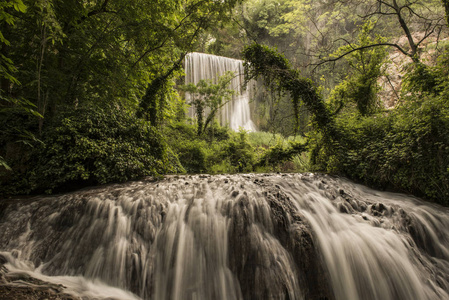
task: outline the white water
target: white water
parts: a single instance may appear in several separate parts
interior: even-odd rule
[[[312,190],[300,195],[294,192],[296,187],[301,188],[297,183],[287,184],[282,181],[278,184],[284,184],[288,193],[296,202],[300,211],[311,224],[320,244],[320,248],[330,274],[333,290],[337,299],[392,299],[449,299],[447,282],[449,262],[448,248],[449,244],[449,217],[447,209],[433,208],[411,198],[395,194],[379,193],[367,189],[362,193],[359,187],[346,182],[337,183],[347,192],[359,196],[370,204],[362,203],[355,200],[347,200],[341,197],[331,202],[320,193]],[[404,232],[408,226],[423,226],[427,229],[424,234],[430,247],[436,247],[439,255],[435,257],[420,252],[410,235]],[[411,218],[417,218],[416,223],[407,224],[407,219],[400,216],[405,213],[404,208]],[[441,288],[436,284],[439,280],[444,283]],[[379,211],[380,202],[385,207]],[[427,218],[432,220],[433,224],[426,222]],[[444,279],[438,276],[441,271]],[[327,189],[325,183],[320,187]],[[350,213],[340,213],[342,211]]]
[[[449,299],[449,210],[404,195],[379,192],[343,180],[321,175],[284,175],[173,176],[158,182],[137,182],[83,191],[60,196],[17,201],[0,211],[0,250],[10,274],[24,273],[41,280],[66,286],[65,292],[89,299],[322,299],[427,299]],[[10,286],[24,284],[10,280]]]
[[[33,262],[16,259],[15,256],[8,252],[0,252],[0,254],[8,260],[8,264],[5,265],[9,271],[9,274],[22,278],[27,275],[52,284],[47,284],[46,287],[55,288],[61,288],[57,285],[61,285],[66,288],[65,292],[74,296],[84,297],[86,299],[109,299],[132,300],[139,300],[140,298],[128,291],[108,285],[98,279],[88,279],[82,276],[49,276],[42,274],[40,268],[35,268]],[[27,283],[22,281],[15,285],[18,286],[27,286],[35,288],[39,286],[37,283]],[[6,299],[4,298],[0,295],[0,299]]]
[[[185,61],[185,69],[186,75],[185,80],[186,84],[191,83],[197,84],[201,80],[212,80],[212,82],[217,83],[218,78],[226,72],[231,70],[235,75],[230,84],[230,88],[236,92],[231,101],[224,105],[218,114],[218,118],[221,125],[229,125],[230,128],[237,131],[241,128],[248,131],[256,131],[256,127],[251,119],[249,102],[250,100],[250,92],[243,89],[244,77],[244,73],[242,61],[234,59],[207,54],[193,52],[187,55]],[[189,116],[195,117],[195,113],[192,109]],[[186,95],[187,101],[189,101],[189,95]]]

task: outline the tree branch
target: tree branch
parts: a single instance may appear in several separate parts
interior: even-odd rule
[[[378,43],[370,45],[364,46],[363,46],[355,48],[335,58],[329,58],[325,60],[318,63],[311,65],[315,65],[314,71],[318,66],[319,66],[325,63],[338,61],[339,60],[344,57],[356,51],[358,51],[375,47],[384,46],[388,46],[396,48],[405,55],[409,57],[412,57],[412,55],[404,50],[403,48],[396,44],[390,43]]]

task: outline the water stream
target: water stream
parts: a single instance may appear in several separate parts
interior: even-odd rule
[[[323,175],[302,174],[224,175],[169,176],[159,181],[146,180],[89,189],[63,195],[2,201],[0,205],[0,261],[4,266],[0,281],[12,287],[25,284],[23,280],[13,280],[25,275],[52,284],[64,285],[64,292],[80,299],[224,299],[379,299],[449,299],[449,217],[447,209],[405,195],[375,191],[346,180]]]

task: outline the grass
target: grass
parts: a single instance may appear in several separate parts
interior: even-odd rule
[[[275,134],[267,132],[248,132],[248,140],[253,147],[260,147],[267,148],[272,147],[278,144],[282,144],[282,146],[287,147],[289,142],[293,141],[298,142],[304,142],[305,138],[301,136],[290,136],[286,138],[279,134]]]

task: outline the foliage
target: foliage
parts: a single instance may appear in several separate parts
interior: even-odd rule
[[[276,144],[282,142],[283,144],[283,139],[282,135],[268,132],[258,131],[260,132],[250,132],[248,135],[248,139],[251,144],[255,147],[270,147],[276,145]]]
[[[392,188],[399,191],[409,192],[435,201],[441,204],[449,205],[449,121],[448,98],[437,96],[418,97],[414,95],[408,97],[406,103],[401,107],[386,114],[377,114],[372,117],[346,116],[338,119],[338,125],[344,133],[344,139],[337,145],[324,144],[318,135],[311,140],[313,144],[312,161],[318,169],[339,173],[354,179],[360,180],[367,184],[383,188]]]
[[[408,67],[408,71],[404,77],[402,88],[405,94],[409,92],[416,93],[425,93],[438,94],[440,88],[439,83],[438,73],[435,69],[428,66],[420,62],[415,63],[411,63]]]
[[[448,26],[449,24],[449,0],[442,0],[443,5],[445,9],[446,16],[446,20]]]
[[[172,121],[165,118],[181,119],[179,112],[183,111],[179,96],[174,88],[174,80],[183,74],[180,69],[184,55],[194,49],[203,31],[229,21],[232,9],[241,0],[193,0],[177,1],[167,0],[153,1],[137,0],[132,2],[121,0],[68,1],[46,0],[7,0],[0,3],[0,90],[0,114],[11,122],[3,122],[0,152],[0,170],[11,167],[17,182],[22,182],[23,191],[50,189],[76,181],[96,183],[125,180],[143,175],[174,171],[171,167],[176,165],[176,155],[164,146],[161,135],[161,126]],[[111,132],[118,131],[126,135],[122,138],[105,134],[98,141],[77,131],[83,131],[80,113],[91,108],[101,115],[87,115],[100,121],[102,112],[109,113],[111,118],[122,116],[124,121],[109,122]],[[122,127],[129,125],[137,133],[144,132],[154,135],[154,140],[144,139],[151,149],[134,141],[127,140],[126,136],[136,138]],[[60,178],[48,180],[53,184],[42,182],[33,170],[53,163],[49,170],[38,170],[46,174],[43,179],[60,174]],[[83,148],[67,136],[57,138],[57,134],[68,135],[70,131],[78,132],[81,140],[87,139],[88,145]],[[62,163],[62,146],[73,149],[73,162]],[[24,143],[31,145],[35,148],[20,149],[23,159],[16,159],[12,151]],[[110,146],[113,152],[123,152],[123,156],[102,157],[105,146]],[[90,154],[99,156],[99,162],[78,162],[89,159]],[[70,124],[60,123],[73,119],[77,125],[70,129]],[[36,155],[45,149],[53,155]],[[152,127],[132,114],[150,121]],[[45,146],[40,145],[36,137],[45,142]],[[97,128],[102,132],[106,128]]]
[[[292,99],[293,107],[297,121],[298,128],[299,109],[302,101],[312,114],[312,122],[316,124],[318,129],[332,136],[336,134],[332,116],[318,92],[318,88],[310,79],[301,77],[297,70],[292,69],[287,59],[282,55],[273,50],[268,47],[257,44],[253,44],[245,48],[243,54],[245,58],[244,68],[247,80],[261,76],[268,87],[281,93],[289,93]]]
[[[142,177],[182,171],[182,168],[173,153],[168,151],[161,135],[157,132],[144,121],[138,119],[128,112],[118,109],[100,109],[80,109],[63,115],[48,128],[42,145],[35,147],[32,158],[29,162],[30,166],[24,174],[15,173],[16,178],[24,177],[28,179],[27,183],[29,191],[45,191],[50,192],[79,185],[92,184],[102,184],[110,182],[121,182]],[[3,191],[7,188],[3,186]]]
[[[304,156],[298,156],[304,149],[304,139],[300,137],[290,137],[285,140],[282,136],[261,132],[247,132],[243,130],[235,132],[226,127],[221,127],[216,123],[200,137],[195,134],[196,130],[195,126],[182,123],[175,123],[164,131],[171,149],[178,154],[179,160],[188,173],[228,173],[257,171],[259,172],[305,170],[303,166],[307,165],[308,158]],[[282,153],[278,157],[274,154],[277,148],[280,148]],[[293,166],[285,169],[283,166]],[[279,157],[279,161],[275,160]]]
[[[245,130],[240,130],[237,134],[232,137],[230,141],[226,144],[221,154],[221,158],[228,160],[233,172],[247,172],[252,171],[255,158],[254,152],[252,147],[247,138],[247,134]]]
[[[260,166],[268,166],[275,167],[288,161],[292,161],[296,157],[301,155],[302,153],[307,151],[307,145],[301,142],[290,141],[287,147],[284,145],[281,140],[275,145],[269,148],[261,157],[257,165]]]
[[[207,146],[207,142],[197,137],[195,127],[183,122],[176,122],[164,128],[164,135],[170,148],[176,153],[181,164],[187,173],[199,173],[207,171],[208,166],[207,165],[206,152],[208,148]]]
[[[165,133],[168,142],[171,148],[178,154],[179,160],[182,165],[188,173],[232,173],[252,170],[255,159],[254,149],[248,141],[247,134],[245,131],[235,132],[226,127],[222,127],[215,123],[200,136],[195,134],[196,130],[196,126],[183,123],[177,123],[166,128]]]
[[[7,55],[7,48],[10,44],[9,40],[5,38],[4,34],[0,30],[0,83],[1,81],[0,90],[0,116],[3,116],[12,107],[17,106],[21,110],[32,113],[36,113],[33,109],[33,104],[24,99],[16,99],[9,97],[6,93],[10,84],[15,84],[19,85],[20,83],[13,74],[17,72],[17,69],[11,59]],[[13,27],[16,21],[16,17],[13,14],[14,10],[16,12],[25,13],[27,8],[21,0],[10,0],[8,1],[4,1],[0,3],[0,27],[4,32],[4,28]],[[0,156],[0,170],[3,166],[6,170],[11,170],[4,157]],[[2,131],[6,130],[4,126]]]
[[[8,0],[0,5],[0,23],[11,23],[10,18],[13,7],[23,12],[20,18],[14,17],[15,25],[14,30],[6,26],[2,28],[2,40],[9,42],[8,47],[2,47],[0,54],[8,58],[8,62],[20,62],[20,66],[14,74],[14,78],[25,84],[8,84],[8,95],[25,99],[35,105],[39,113],[45,117],[45,122],[65,110],[82,106],[105,105],[113,102],[136,110],[140,104],[144,116],[148,117],[153,125],[161,125],[170,101],[169,94],[173,91],[172,80],[181,74],[179,69],[183,56],[196,45],[200,33],[211,26],[216,26],[228,20],[231,10],[240,0],[197,0],[175,1],[168,0],[152,1],[137,0],[132,2],[121,0],[70,1],[42,0],[36,1],[22,0],[27,9],[25,13],[21,0]],[[39,128],[42,133],[44,119],[40,119]]]
[[[197,119],[197,134],[200,135],[207,129],[215,117],[220,108],[230,101],[232,96],[236,92],[233,90],[228,88],[235,75],[233,71],[228,71],[218,78],[218,82],[215,84],[210,80],[201,80],[196,84],[190,83],[186,85],[178,87],[188,93],[190,99],[188,103],[194,108]],[[204,120],[205,115],[206,119]]]
[[[5,0],[0,3],[0,25],[3,31],[4,26],[14,26],[16,19],[12,11],[20,12],[25,13],[27,8],[21,0]],[[5,79],[11,82],[18,84],[18,81],[12,74],[16,72],[17,70],[12,60],[5,55],[5,48],[10,45],[10,41],[5,37],[1,30],[0,33],[0,45],[2,50],[0,53],[0,79]],[[3,93],[4,91],[0,92]]]
[[[380,43],[384,41],[383,37],[377,36],[374,39],[369,36],[374,26],[373,22],[367,21],[361,28],[357,43],[352,45],[347,45],[339,48],[332,56],[337,57],[356,48],[361,49],[345,56],[350,68],[350,71],[345,80],[335,87],[330,96],[329,102],[334,106],[335,113],[339,111],[349,104],[355,104],[359,113],[364,116],[374,113],[380,106],[378,99],[377,93],[380,89],[377,82],[378,78],[383,74],[383,64],[387,55],[385,49],[381,47],[367,48],[363,48],[376,43]]]

